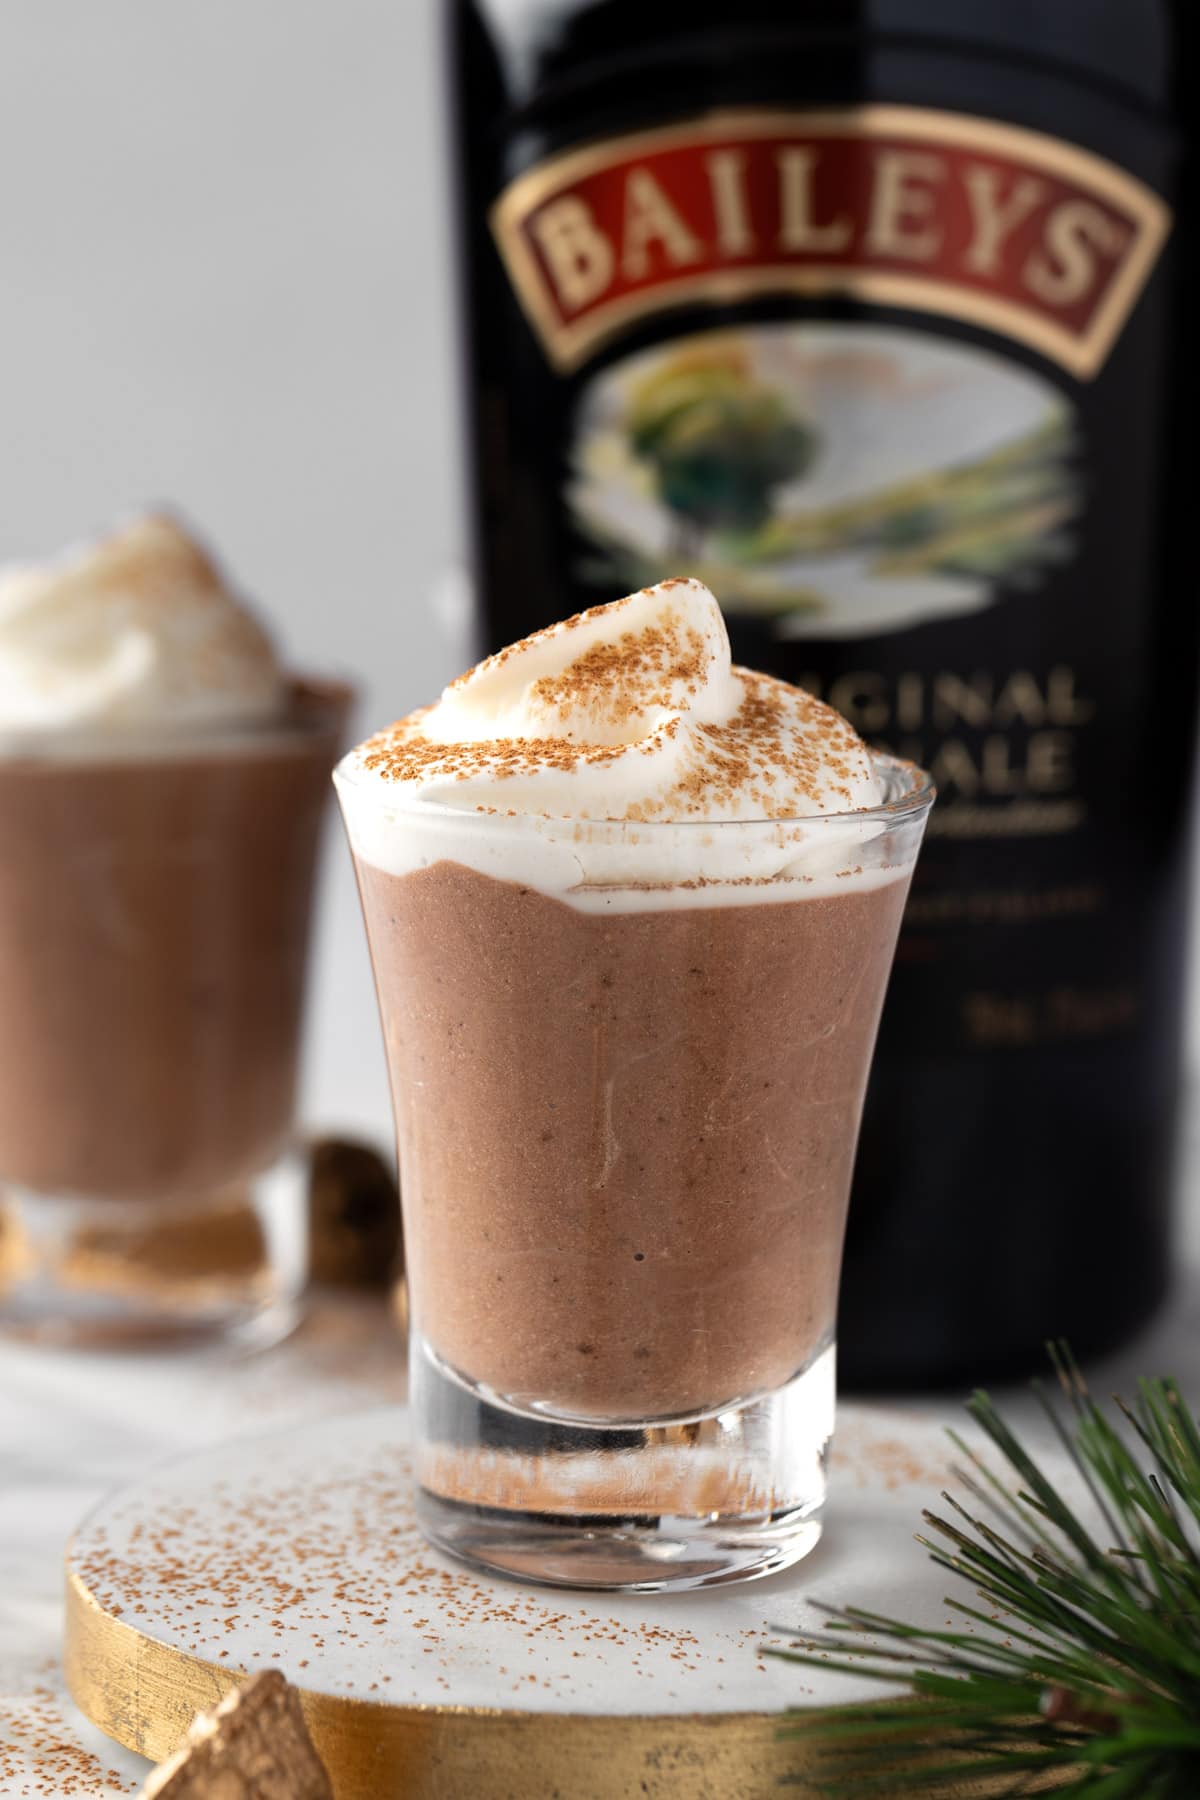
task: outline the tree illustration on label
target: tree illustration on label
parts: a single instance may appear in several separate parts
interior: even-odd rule
[[[651,467],[660,497],[678,522],[672,549],[683,557],[697,554],[709,532],[751,533],[765,524],[771,514],[774,491],[784,482],[804,476],[812,464],[820,441],[814,425],[793,415],[779,392],[755,379],[747,357],[733,346],[679,353],[637,385],[628,414],[629,439],[635,455]]]
[[[770,618],[779,637],[858,636],[979,610],[1006,592],[1036,590],[1046,569],[1073,551],[1070,527],[1080,505],[1075,410],[1062,388],[1004,355],[903,327],[812,321],[718,329],[644,351],[603,368],[582,390],[575,419],[567,503],[584,546],[579,572],[602,587],[639,587],[678,572],[704,579],[731,609]]]

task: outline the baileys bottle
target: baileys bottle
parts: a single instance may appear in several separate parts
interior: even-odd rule
[[[1086,1355],[1119,1340],[1146,1316],[1164,1289],[1180,1059],[1189,792],[1197,653],[1189,462],[1196,358],[1184,308],[1194,174],[1183,122],[1198,85],[1192,20],[1165,0],[776,0],[449,0],[446,9],[457,153],[470,507],[482,650],[674,572],[699,576],[722,597],[737,659],[813,688],[872,740],[931,769],[941,793],[910,902],[868,1098],[854,1194],[839,1330],[845,1376],[858,1384],[895,1385],[1018,1373],[1058,1334]]]

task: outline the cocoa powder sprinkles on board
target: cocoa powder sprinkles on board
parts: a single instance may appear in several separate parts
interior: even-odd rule
[[[721,1593],[671,1596],[567,1593],[486,1578],[443,1559],[420,1536],[411,1499],[413,1468],[402,1411],[385,1407],[225,1445],[168,1465],[103,1505],[80,1529],[68,1554],[69,1571],[93,1607],[179,1654],[195,1656],[230,1681],[272,1666],[307,1691],[398,1708],[441,1704],[531,1714],[643,1715],[744,1712],[847,1697],[767,1655],[819,1623],[810,1601],[838,1578],[839,1560],[864,1533],[872,1537],[875,1567],[885,1587],[893,1578],[886,1542],[903,1563],[922,1564],[910,1535],[920,1500],[947,1483],[953,1455],[933,1417],[850,1405],[841,1419],[834,1473],[840,1523],[818,1582],[806,1577]],[[49,1691],[38,1696],[35,1725],[45,1745],[42,1760],[21,1759],[11,1721],[0,1703],[0,1793],[18,1793],[10,1772],[26,1776],[30,1800],[78,1794],[117,1799],[63,1727]],[[62,1692],[50,1668],[31,1671],[31,1682]]]
[[[0,1697],[0,1793],[10,1800],[101,1800],[104,1795],[132,1793],[140,1784],[107,1767],[94,1753],[80,1744],[57,1691],[43,1679],[23,1693]]]
[[[407,1499],[412,1475],[407,1449],[391,1445],[316,1483],[264,1479],[247,1486],[217,1481],[198,1504],[178,1493],[136,1498],[78,1534],[70,1567],[104,1611],[201,1659],[239,1668],[278,1667],[299,1684],[405,1705],[419,1699],[413,1681],[455,1699],[456,1669],[495,1654],[488,1673],[497,1704],[525,1709],[549,1706],[556,1691],[602,1711],[607,1687],[606,1659],[614,1657],[635,1683],[645,1683],[649,1699],[680,1699],[701,1663],[718,1695],[724,1668],[765,1665],[759,1651],[788,1641],[756,1625],[732,1625],[717,1644],[682,1621],[677,1628],[630,1613],[618,1617],[603,1596],[563,1597],[491,1581],[439,1560],[421,1538]]]

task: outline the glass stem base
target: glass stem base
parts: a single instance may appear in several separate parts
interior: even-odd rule
[[[277,1341],[294,1327],[308,1266],[303,1178],[300,1158],[289,1154],[251,1183],[216,1196],[136,1202],[53,1196],[16,1186],[0,1186],[0,1335],[80,1347],[132,1347],[227,1337],[254,1349]]]
[[[685,1421],[603,1424],[546,1418],[513,1409],[449,1371],[414,1331],[410,1367],[417,1478],[416,1514],[423,1530],[434,1544],[480,1569],[557,1586],[634,1591],[693,1588],[765,1576],[803,1558],[819,1540],[835,1399],[835,1348],[831,1345],[785,1386],[769,1394]]]

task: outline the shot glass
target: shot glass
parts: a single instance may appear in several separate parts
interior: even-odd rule
[[[863,1096],[897,932],[933,789],[911,765],[877,757],[884,802],[874,810],[782,821],[676,824],[554,820],[391,802],[342,763],[335,778],[357,870],[391,1075],[402,1184],[411,1327],[410,1366],[418,1518],[431,1541],[480,1567],[560,1585],[633,1589],[684,1588],[763,1575],[801,1558],[818,1539],[834,1413],[836,1300],[850,1182]]]
[[[306,1271],[300,1168],[293,1149],[294,1106],[312,899],[321,820],[352,697],[341,685],[296,681],[284,721],[207,740],[157,738],[0,757],[0,1203],[0,1330],[47,1339],[127,1343],[226,1330],[261,1339],[285,1330]]]

